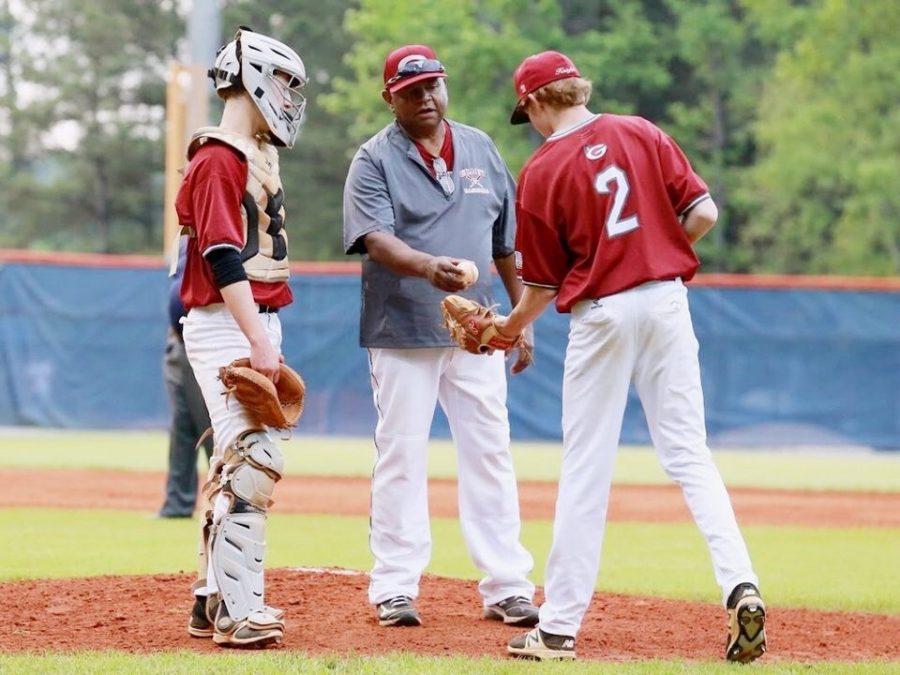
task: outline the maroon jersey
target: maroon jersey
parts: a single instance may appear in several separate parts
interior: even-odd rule
[[[192,228],[195,235],[189,239],[184,277],[181,288],[182,303],[188,308],[225,302],[215,283],[211,268],[203,256],[214,248],[229,247],[242,251],[245,245],[245,227],[242,216],[242,201],[246,192],[248,166],[239,153],[225,144],[210,141],[199,148],[188,165],[175,205],[180,225]],[[287,282],[269,283],[249,280],[255,303],[277,307],[285,306],[292,301],[292,292]]]
[[[525,284],[559,289],[556,305],[559,312],[569,312],[577,301],[610,295],[650,281],[678,278],[688,281],[700,264],[678,217],[709,196],[706,184],[692,169],[683,152],[671,138],[654,125],[641,117],[600,114],[573,128],[547,138],[522,169],[516,197],[517,228],[516,244],[518,268]]]

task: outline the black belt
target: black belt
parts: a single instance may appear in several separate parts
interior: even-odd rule
[[[279,307],[275,307],[266,305],[259,304],[258,309],[259,313],[279,313]]]

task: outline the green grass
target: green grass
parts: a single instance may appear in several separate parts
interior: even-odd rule
[[[115,574],[140,574],[195,571],[196,520],[154,520],[146,513],[105,510],[0,509],[0,540],[17,544],[0,547],[0,580]],[[38,654],[0,655],[0,673],[314,673],[423,673],[449,675],[462,672],[494,674],[569,673],[606,674],[735,673],[735,667],[719,662],[651,661],[628,663],[537,664],[506,659],[498,648],[498,658],[424,657],[397,653],[373,658],[343,655],[310,657],[289,651],[208,654],[170,652],[142,655],[103,653],[54,654],[37,644]],[[900,614],[900,529],[855,528],[851,529],[750,526],[743,529],[768,602],[775,607],[801,607]],[[610,523],[605,540],[599,590],[715,603],[719,601],[706,548],[694,524]],[[728,485],[736,486],[900,492],[900,453],[750,451],[715,451],[716,460]],[[166,435],[160,432],[27,432],[3,430],[4,443],[0,444],[0,466],[15,467],[165,471]],[[368,521],[363,517],[274,514],[269,518],[267,567],[330,566],[367,570],[372,563],[367,541]],[[289,474],[370,476],[373,457],[372,439],[301,436],[283,442]],[[465,579],[479,577],[465,550],[456,519],[433,519],[434,553],[429,573]],[[559,470],[559,444],[514,443],[513,452],[519,477],[524,480],[555,480]],[[899,672],[900,662],[832,663],[802,664],[764,661],[752,667],[770,673],[809,673],[877,675]],[[624,448],[616,460],[616,483],[645,484],[668,483],[650,449]],[[546,521],[530,521],[523,524],[523,542],[535,557],[534,581],[541,584],[553,525]],[[430,445],[430,474],[435,477],[455,476],[455,455],[451,443],[439,440]]]
[[[697,672],[712,675],[735,675],[737,666],[718,662],[691,662],[655,661],[628,663],[579,662],[575,663],[537,663],[506,658],[426,657],[398,654],[370,657],[324,656],[308,657],[296,653],[270,650],[259,652],[227,653],[211,655],[182,651],[142,655],[134,655],[111,652],[64,655],[30,655],[0,656],[0,673],[40,673],[44,675],[78,675],[90,673],[127,673],[135,675],[165,674],[178,675],[219,675],[224,672],[233,675],[281,675],[285,673],[302,673],[306,675],[395,675],[399,673],[426,673],[430,675],[457,675],[462,672],[483,675],[543,675],[556,673],[594,675],[678,675]],[[758,662],[752,665],[752,671],[776,674],[820,673],[824,675],[886,675],[897,672],[897,663],[823,663],[814,665]]]
[[[787,452],[757,449],[753,450],[720,450],[713,453],[727,485],[777,488],[900,492],[900,453],[834,452]],[[166,471],[167,437],[163,432],[7,432],[6,438],[15,439],[0,446],[0,466],[13,467],[85,468],[142,471]],[[367,438],[330,437],[297,435],[283,442],[287,474],[370,477],[374,454],[372,440]],[[562,447],[557,443],[533,443],[515,442],[512,448],[519,480],[557,480]],[[669,484],[651,449],[624,446],[616,462],[615,481],[621,484]],[[456,477],[455,451],[450,441],[433,441],[430,445],[429,474],[434,477]]]
[[[19,546],[0,548],[0,580],[195,571],[195,520],[155,520],[135,512],[100,510],[0,509],[0,540],[17,542]],[[900,529],[811,529],[752,526],[743,529],[768,600],[775,605],[900,614],[900,589],[896,570],[900,568]],[[693,524],[612,523],[608,526],[598,590],[684,599],[715,603],[720,600],[705,545]],[[267,564],[268,568],[308,566],[368,570],[372,561],[367,542],[368,522],[364,517],[277,514],[269,517]],[[429,573],[465,579],[479,579],[479,573],[468,557],[456,519],[433,518],[434,549]],[[529,521],[523,527],[523,542],[535,557],[534,581],[543,584],[544,563],[550,546],[552,526],[548,521]]]

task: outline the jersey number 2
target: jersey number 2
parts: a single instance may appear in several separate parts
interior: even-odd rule
[[[609,237],[616,237],[638,228],[639,224],[637,215],[622,218],[622,210],[630,190],[627,176],[618,166],[609,166],[596,175],[594,182],[595,190],[601,194],[611,194],[611,184],[615,182],[615,190],[613,194],[613,202],[606,219],[606,227]]]

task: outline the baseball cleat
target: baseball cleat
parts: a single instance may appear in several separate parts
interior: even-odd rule
[[[485,607],[483,616],[488,619],[502,621],[506,624],[519,626],[532,627],[537,625],[539,618],[539,611],[530,599],[522,596],[511,596],[499,602]]]
[[[188,632],[192,637],[203,638],[212,638],[214,631],[214,618],[217,610],[219,599],[218,593],[210,596],[195,596],[195,598],[188,626]]]
[[[509,641],[507,649],[508,653],[516,656],[538,660],[572,660],[576,658],[574,649],[575,641],[574,637],[550,634],[543,631],[539,628],[534,629]]]
[[[284,620],[264,611],[253,611],[247,618],[240,620],[233,620],[228,613],[225,603],[220,602],[214,626],[213,641],[217,644],[224,647],[253,648],[261,648],[272,645],[280,645],[283,641],[285,624]]]
[[[766,610],[758,590],[752,583],[739,584],[732,592],[727,608],[729,620],[726,647],[726,660],[734,662],[748,663],[762,656],[766,651],[766,636],[765,632]]]
[[[421,626],[422,622],[421,618],[411,598],[407,596],[397,596],[378,604],[376,610],[379,625],[384,626]]]

